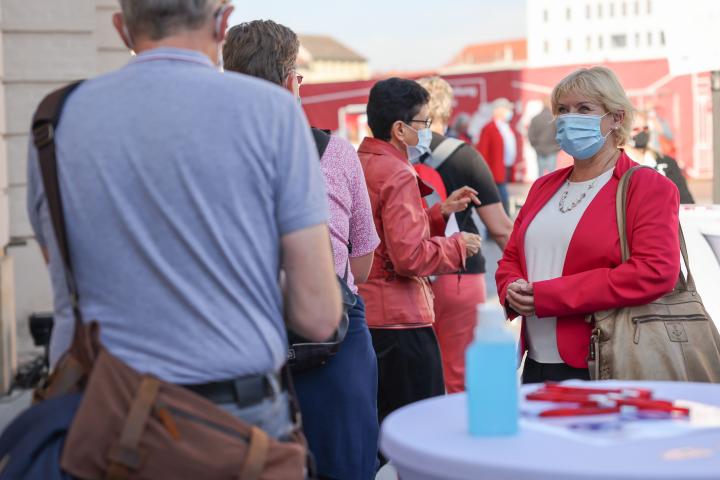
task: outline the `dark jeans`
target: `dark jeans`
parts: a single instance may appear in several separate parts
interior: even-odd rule
[[[527,356],[522,375],[522,384],[541,383],[548,381],[560,381],[573,379],[590,380],[588,368],[575,368],[563,363],[538,363]]]
[[[370,329],[374,349],[377,357],[378,371],[378,413],[380,423],[393,411],[411,403],[434,396],[444,395],[445,391],[441,358],[437,339],[432,327],[404,329]]]
[[[499,183],[496,184],[504,210],[509,216],[509,194],[507,188],[507,182]]]
[[[348,333],[338,353],[324,365],[295,376],[295,385],[303,417],[303,426],[310,448],[316,459],[317,469],[321,479],[368,480],[374,478],[377,467],[377,443],[379,431],[376,403],[377,395],[377,372],[376,359],[365,318],[365,307],[361,297],[357,296],[357,303],[349,313],[350,321]]]

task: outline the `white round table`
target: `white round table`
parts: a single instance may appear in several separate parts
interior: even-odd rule
[[[382,451],[397,469],[401,480],[670,480],[720,480],[720,429],[699,431],[676,437],[638,440],[620,445],[598,446],[528,428],[521,428],[520,433],[515,437],[475,438],[467,433],[465,393],[430,399],[407,406],[391,414],[382,425],[380,445]],[[635,386],[652,389],[656,398],[669,399],[681,399],[720,406],[720,385],[664,382],[594,382],[587,385]]]

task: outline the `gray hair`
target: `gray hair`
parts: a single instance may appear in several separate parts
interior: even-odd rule
[[[456,117],[453,123],[453,129],[458,132],[462,126],[468,126],[471,120],[471,116],[464,112],[460,112]]]
[[[190,30],[195,30],[206,24],[212,16],[213,8],[223,2],[216,0],[120,0],[124,20],[129,32],[133,37],[141,35],[149,37],[153,40],[159,40],[175,33]]]
[[[509,110],[514,110],[514,106],[512,102],[510,102],[507,98],[501,97],[493,101],[492,105],[493,111],[502,108]]]

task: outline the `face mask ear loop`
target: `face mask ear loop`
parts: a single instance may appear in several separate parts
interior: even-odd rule
[[[416,135],[418,139],[418,143],[414,145],[412,145],[414,147],[418,146],[420,143],[420,141],[419,130],[414,129],[414,128],[407,123],[403,121],[401,121],[403,125],[413,131]],[[407,146],[411,146],[411,145],[409,145],[406,143]]]
[[[606,139],[617,129],[617,125],[613,126],[612,126],[609,131],[606,135],[603,135],[603,138]],[[612,112],[608,112],[599,118],[601,119],[610,114]]]

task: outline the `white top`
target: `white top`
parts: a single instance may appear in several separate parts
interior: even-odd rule
[[[506,122],[499,120],[495,120],[495,123],[503,139],[504,163],[505,167],[511,167],[515,162],[517,151],[516,138],[509,124]]]
[[[529,226],[525,238],[525,251],[529,283],[551,279],[562,276],[567,250],[573,234],[582,216],[597,193],[612,177],[613,168],[593,179],[583,182],[565,182],[540,211]],[[541,363],[564,363],[558,352],[556,338],[556,317],[542,317],[531,316],[526,318],[526,332],[530,358]],[[561,201],[564,212],[560,210]],[[568,211],[574,203],[575,207]]]

